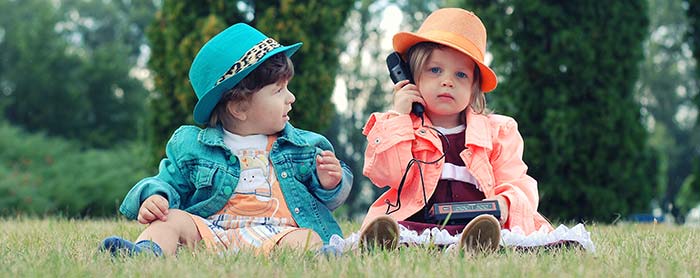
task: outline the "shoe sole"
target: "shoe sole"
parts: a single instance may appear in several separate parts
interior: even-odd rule
[[[500,240],[500,225],[498,221],[494,216],[486,214],[482,214],[470,221],[464,229],[461,235],[459,243],[459,250],[463,250],[469,252],[494,252],[499,248]]]
[[[397,222],[388,216],[380,216],[369,223],[365,229],[360,233],[360,245],[362,249],[367,249],[380,248],[386,250],[393,250],[398,248],[399,228]]]

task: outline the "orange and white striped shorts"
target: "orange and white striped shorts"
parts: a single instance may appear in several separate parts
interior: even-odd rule
[[[298,227],[290,225],[288,219],[284,218],[237,216],[226,214],[220,214],[204,218],[194,215],[192,217],[207,248],[214,250],[219,253],[236,253],[242,250],[251,250],[257,254],[269,254],[272,250],[283,237],[291,232],[302,229]]]

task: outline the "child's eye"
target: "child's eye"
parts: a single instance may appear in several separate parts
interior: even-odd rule
[[[437,73],[436,74],[441,72],[441,69],[438,67],[432,67],[431,69],[430,67],[430,71],[433,73]]]
[[[456,75],[458,78],[466,78],[468,77],[466,73],[462,72],[457,72]]]
[[[284,92],[287,88],[288,81],[285,81],[285,82],[277,84],[277,91],[276,89],[275,94],[279,94]]]

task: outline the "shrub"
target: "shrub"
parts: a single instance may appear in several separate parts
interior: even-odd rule
[[[144,146],[138,142],[115,146],[110,149],[84,149],[76,142],[47,136],[43,134],[32,134],[0,121],[0,166],[0,215],[23,214],[35,215],[50,214],[58,214],[70,217],[99,216],[114,216],[121,200],[133,184],[147,175],[152,167],[147,167]]]

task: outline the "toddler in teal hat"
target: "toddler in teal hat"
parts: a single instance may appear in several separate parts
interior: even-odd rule
[[[157,175],[142,179],[129,191],[120,207],[120,212],[129,218],[148,225],[135,242],[114,236],[105,239],[100,248],[113,254],[153,253],[158,256],[175,254],[179,245],[192,247],[203,241],[207,248],[222,253],[233,253],[243,250],[267,254],[278,246],[329,251],[328,243],[332,235],[343,235],[331,212],[345,201],[351,189],[353,177],[348,166],[336,158],[331,143],[320,134],[295,128],[289,122],[288,114],[296,99],[287,86],[294,74],[294,68],[289,57],[300,48],[301,42],[285,47],[249,25],[239,23],[228,28],[214,37],[201,48],[193,61],[189,74],[198,101],[194,109],[194,120],[207,127],[183,126],[174,132],[166,147],[166,157],[161,161]]]

